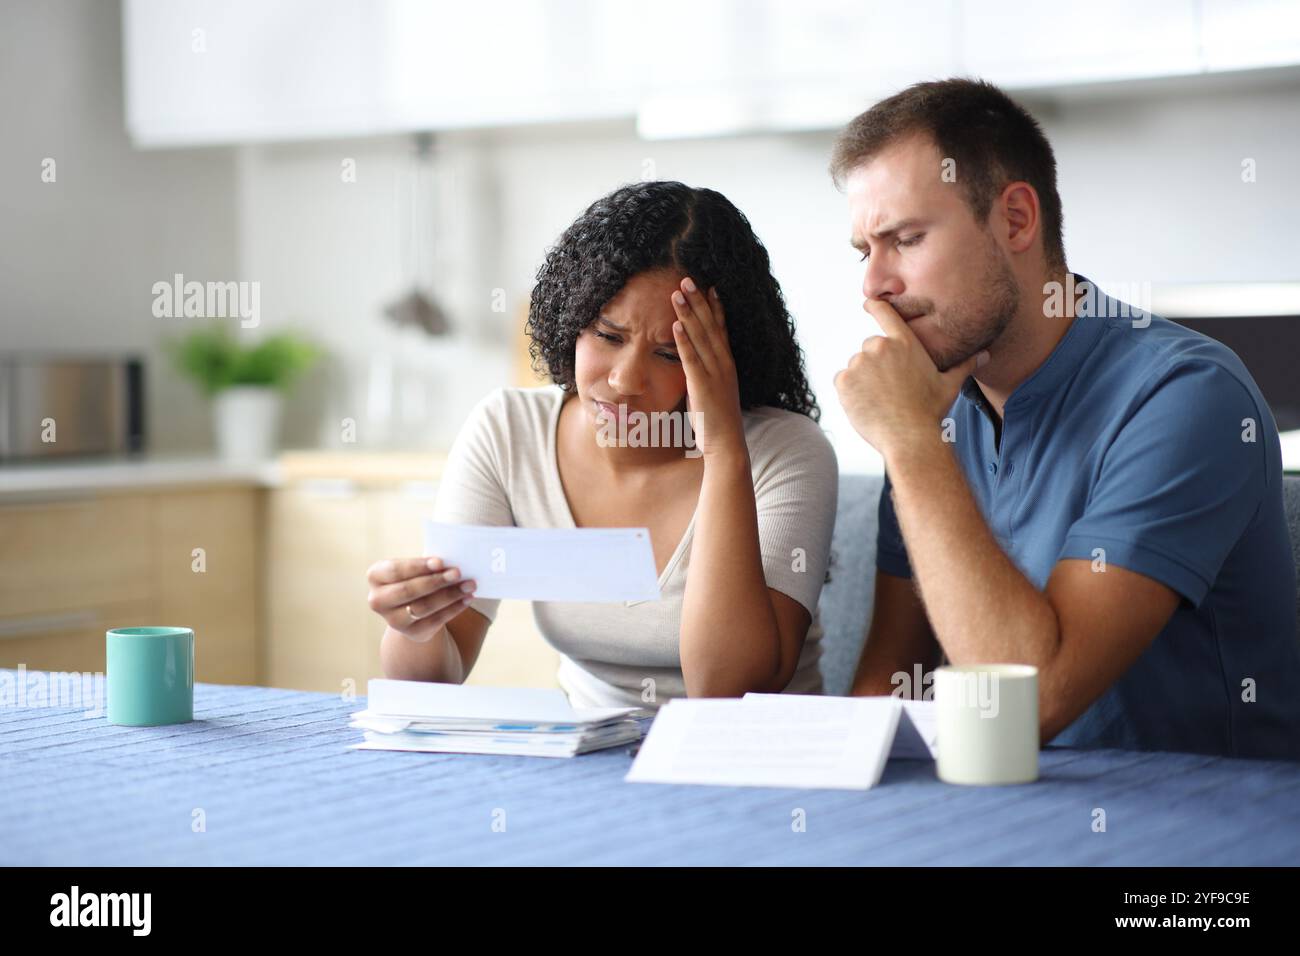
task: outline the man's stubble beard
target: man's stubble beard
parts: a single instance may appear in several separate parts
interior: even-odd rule
[[[939,355],[930,354],[940,372],[945,372],[993,345],[1007,329],[1019,308],[1020,289],[1004,253],[990,240],[984,273],[978,283],[985,295],[973,305],[960,304],[942,313],[933,313],[936,328],[953,344]]]

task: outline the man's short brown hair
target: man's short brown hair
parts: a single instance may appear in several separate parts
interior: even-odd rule
[[[1035,188],[1040,202],[1044,252],[1049,268],[1064,269],[1063,216],[1056,180],[1056,163],[1053,151],[1037,120],[999,88],[983,80],[956,78],[915,84],[880,102],[852,120],[836,138],[829,171],[840,189],[851,172],[900,138],[918,133],[927,134],[943,158],[955,161],[956,180],[962,187],[966,202],[979,223],[986,222],[994,199],[1010,182],[1025,181]]]

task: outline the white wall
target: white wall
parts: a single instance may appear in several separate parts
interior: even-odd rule
[[[1069,264],[1082,273],[1158,283],[1300,280],[1300,181],[1300,86],[1293,80],[1284,85],[1121,100],[1069,100],[1044,122],[1058,158]],[[1242,161],[1255,159],[1256,182],[1242,182]]]
[[[233,278],[237,259],[234,154],[229,150],[140,153],[131,148],[124,133],[119,5],[101,0],[0,0],[0,290],[0,350],[73,352],[139,351],[149,358],[148,427],[155,450],[178,451],[211,447],[209,416],[197,392],[168,369],[157,350],[160,333],[177,330],[152,316],[152,283],[178,272],[200,280]],[[54,158],[56,181],[42,182],[42,162]]]
[[[413,241],[410,232],[423,224],[412,204],[412,142],[404,137],[307,144],[243,147],[239,159],[240,274],[261,283],[262,333],[289,327],[305,330],[330,351],[331,361],[294,393],[287,407],[283,438],[286,445],[341,447],[344,419],[356,422],[355,447],[422,449],[448,446],[473,402],[508,377],[507,314],[493,312],[497,248],[501,245],[493,191],[487,184],[481,151],[468,141],[455,148],[436,147],[433,174],[422,188],[439,228],[424,228]],[[407,292],[416,277],[424,277],[451,320],[453,335],[435,339],[418,330],[396,327],[383,317],[384,307]],[[413,261],[414,249],[426,251],[429,264]]]

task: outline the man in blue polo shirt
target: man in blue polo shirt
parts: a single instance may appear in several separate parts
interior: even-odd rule
[[[1048,743],[1300,759],[1300,648],[1296,628],[1295,570],[1283,508],[1281,458],[1275,422],[1254,381],[1234,353],[1211,339],[1118,301],[1066,267],[1054,156],[1036,121],[997,88],[976,80],[916,84],[852,120],[837,142],[831,171],[849,198],[853,242],[865,260],[864,308],[882,326],[836,377],[836,388],[852,425],[885,459],[873,618],[854,686],[856,694],[889,694],[916,665],[1023,662],[1039,668],[1041,740]]]

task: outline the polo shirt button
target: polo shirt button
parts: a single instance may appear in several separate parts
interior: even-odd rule
[[[987,469],[990,474],[996,474],[997,466],[995,462],[988,462]]]

